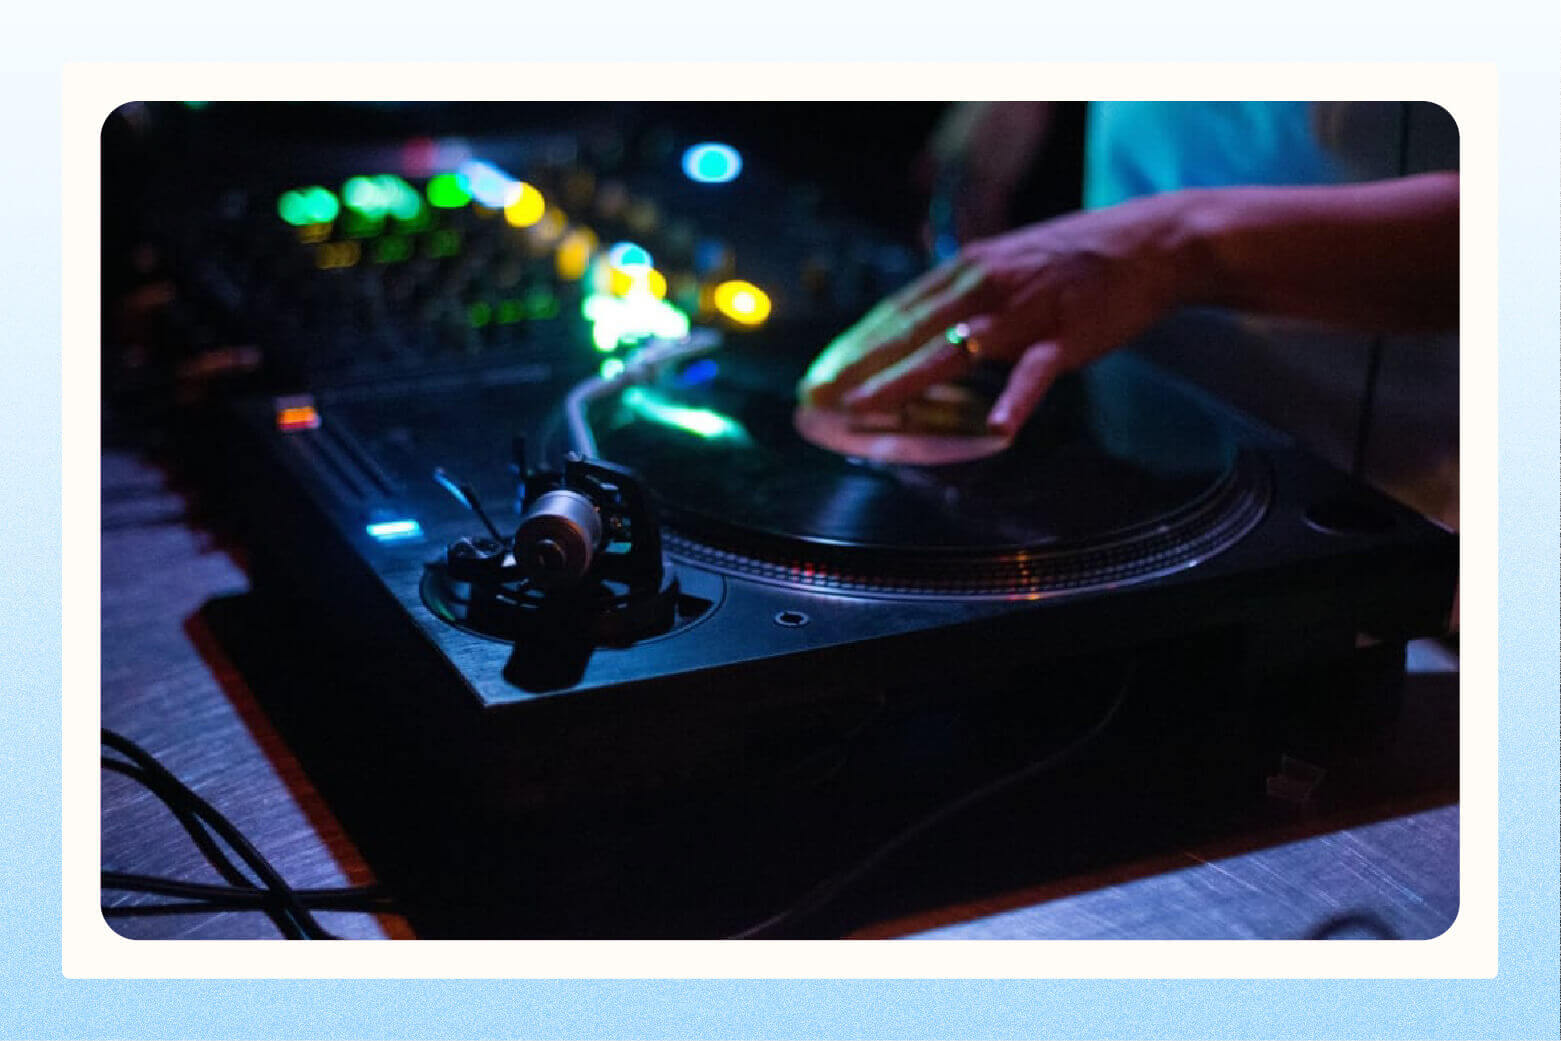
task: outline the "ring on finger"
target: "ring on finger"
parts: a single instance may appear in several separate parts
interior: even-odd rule
[[[959,322],[948,327],[945,331],[944,336],[947,342],[955,346],[971,360],[975,360],[981,357],[982,351],[980,342],[973,334],[969,324],[964,322]]]

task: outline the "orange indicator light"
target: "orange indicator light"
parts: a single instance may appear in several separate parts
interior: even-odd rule
[[[284,404],[279,402],[276,413],[277,430],[288,433],[317,429],[321,424],[321,419],[313,404],[306,403]]]

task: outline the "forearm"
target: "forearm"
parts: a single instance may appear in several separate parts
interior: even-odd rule
[[[1199,189],[1177,193],[1175,205],[1186,230],[1181,303],[1197,306],[1215,306],[1315,320],[1377,331],[1421,331],[1456,327],[1458,312],[1458,174],[1436,173],[1385,181],[1324,187]]]

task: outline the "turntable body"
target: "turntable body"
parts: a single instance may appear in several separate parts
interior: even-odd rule
[[[718,375],[695,386],[652,388],[675,407],[730,420],[715,437],[653,419],[659,412],[606,401],[592,413],[603,456],[636,472],[660,504],[663,538],[682,589],[675,622],[643,637],[592,648],[578,667],[539,684],[525,666],[560,651],[545,638],[510,639],[454,622],[430,606],[426,579],[451,542],[479,531],[474,516],[429,479],[436,466],[460,471],[510,530],[514,480],[504,464],[511,435],[529,435],[533,453],[556,459],[565,449],[556,407],[578,372],[534,364],[435,385],[384,381],[316,390],[317,428],[278,432],[271,401],[252,403],[241,419],[251,443],[248,512],[256,523],[255,586],[316,615],[344,681],[339,704],[310,709],[332,717],[342,738],[381,742],[398,765],[505,808],[654,790],[761,766],[750,751],[768,735],[848,717],[866,699],[909,706],[977,699],[998,690],[1034,699],[1060,696],[1032,679],[1062,660],[1128,660],[1145,647],[1210,646],[1254,698],[1308,663],[1346,658],[1363,642],[1394,644],[1443,631],[1456,581],[1456,539],[1399,505],[1309,457],[1290,442],[1129,354],[1116,355],[1063,385],[1008,453],[956,467],[884,467],[832,455],[803,442],[790,425],[792,380],[806,356],[774,345],[807,341],[782,326],[718,357]],[[376,539],[367,525],[415,518],[416,537]]]

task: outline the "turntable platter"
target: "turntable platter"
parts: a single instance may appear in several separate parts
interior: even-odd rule
[[[1035,418],[1006,450],[974,461],[932,466],[894,464],[836,454],[803,439],[793,422],[796,373],[784,360],[728,352],[720,357],[717,376],[704,382],[632,389],[592,416],[602,456],[634,469],[659,498],[673,552],[722,570],[774,581],[899,596],[1012,596],[1103,587],[1188,567],[1233,543],[1261,517],[1267,497],[1265,474],[1238,451],[1229,432],[1192,397],[1131,358],[1113,357],[1059,383]]]

